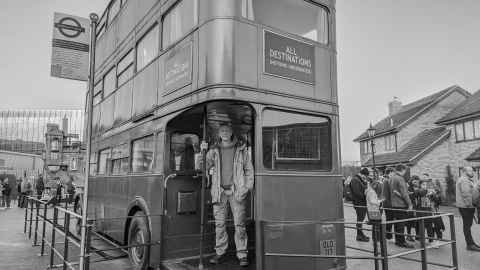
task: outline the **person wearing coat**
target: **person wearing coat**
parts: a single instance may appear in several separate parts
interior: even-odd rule
[[[225,222],[227,215],[229,205],[232,212],[235,226],[235,243],[240,266],[247,266],[249,263],[247,258],[248,252],[247,247],[248,237],[246,231],[246,197],[249,191],[253,189],[254,181],[254,171],[250,153],[245,143],[236,143],[233,136],[233,131],[231,126],[225,123],[220,125],[218,131],[219,143],[213,146],[207,153],[206,159],[207,171],[213,170],[211,185],[211,194],[213,206],[213,212],[215,220],[216,244],[215,250],[217,254],[209,261],[213,264],[219,264],[225,257],[228,246],[228,235]],[[201,147],[202,150],[207,150],[208,146],[207,142],[202,142]]]
[[[473,238],[471,233],[471,229],[473,222],[475,210],[474,202],[478,200],[479,196],[478,189],[473,182],[474,172],[472,167],[465,167],[461,169],[461,177],[457,180],[456,189],[456,205],[459,210],[461,217],[462,217],[463,229],[466,245],[467,250],[474,251],[480,251],[480,246],[476,244]]]
[[[406,248],[413,248],[414,246],[406,242],[405,235],[405,222],[401,221],[410,217],[408,211],[412,211],[413,207],[408,191],[407,183],[404,177],[406,172],[406,168],[404,164],[400,164],[396,166],[395,171],[391,178],[390,188],[391,190],[391,204],[394,211],[394,219],[400,221],[394,224],[395,236],[395,245]]]
[[[364,233],[362,229],[362,222],[364,222],[367,212],[367,207],[366,196],[365,192],[368,186],[368,180],[369,172],[368,168],[362,168],[359,174],[355,175],[352,179],[350,183],[351,192],[352,200],[357,217],[357,222],[356,226],[357,230],[356,239],[358,241],[364,242],[368,242],[369,238]]]

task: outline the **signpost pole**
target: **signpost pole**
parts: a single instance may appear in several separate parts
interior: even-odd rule
[[[86,149],[87,153],[85,169],[85,177],[83,199],[82,213],[81,236],[80,263],[80,270],[85,270],[85,254],[87,217],[88,201],[88,187],[89,181],[91,148],[92,126],[93,98],[94,79],[95,63],[96,30],[97,23],[98,19],[98,15],[94,13],[90,13],[90,31],[89,62],[88,91],[89,91],[87,103],[87,110],[88,114],[87,121],[87,130],[86,134],[87,136]]]

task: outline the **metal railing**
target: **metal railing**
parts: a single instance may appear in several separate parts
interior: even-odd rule
[[[450,269],[458,269],[458,257],[457,252],[454,216],[452,213],[433,213],[429,211],[421,211],[385,208],[381,208],[381,210],[402,211],[406,211],[409,213],[416,213],[431,214],[427,216],[399,219],[387,221],[383,219],[377,222],[361,222],[340,220],[312,221],[261,221],[260,225],[263,231],[266,224],[291,225],[314,225],[321,224],[342,225],[346,229],[358,229],[355,225],[360,224],[370,226],[370,228],[362,228],[361,230],[372,232],[372,240],[373,248],[369,249],[345,245],[346,250],[353,250],[372,254],[363,256],[342,254],[329,255],[323,254],[282,253],[264,251],[264,256],[269,257],[299,257],[317,259],[333,259],[342,260],[346,263],[347,260],[366,260],[373,261],[375,270],[379,270],[381,265],[381,270],[388,270],[391,259],[399,259],[421,263],[421,270],[427,270],[429,265]],[[407,250],[395,253],[390,252],[387,243],[387,224],[394,224],[409,222],[418,222],[418,231],[416,236],[420,243],[420,247]],[[425,236],[425,223],[427,220],[432,221],[437,218],[441,218],[446,216],[449,222],[450,234],[450,239],[441,239]],[[427,250],[435,247],[426,245],[426,240],[435,240],[443,242],[435,246],[437,247],[450,245],[451,249],[451,264],[447,264],[430,261],[428,259]],[[415,253],[420,253],[420,259],[411,258],[406,256]],[[391,232],[392,236],[399,235],[408,236],[404,233]],[[353,205],[344,204],[348,207]],[[364,206],[354,206],[357,207],[366,207]],[[263,242],[261,246],[265,246]]]

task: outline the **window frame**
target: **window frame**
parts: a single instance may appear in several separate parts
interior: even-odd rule
[[[463,122],[462,123],[458,123],[454,124],[455,133],[456,141],[457,142],[461,142],[465,141],[465,133],[464,129]],[[458,130],[457,126],[461,127],[462,135],[463,138],[461,139],[459,139],[459,128]]]
[[[260,136],[261,146],[256,147],[260,147],[261,155],[261,164],[264,170],[271,172],[300,172],[305,171],[310,173],[313,172],[319,172],[326,173],[334,171],[334,151],[333,146],[334,142],[333,137],[333,124],[334,122],[331,117],[325,114],[318,114],[314,113],[295,110],[287,110],[283,108],[269,107],[264,107],[261,111],[260,130]],[[265,157],[263,140],[264,140],[263,134],[264,122],[264,113],[267,111],[277,111],[287,113],[307,116],[312,117],[322,118],[326,119],[328,124],[329,130],[329,152],[328,150],[329,167],[325,169],[317,169],[319,168],[309,170],[301,169],[295,168],[297,169],[273,169],[265,166],[264,159]],[[318,160],[303,159],[295,158],[282,161],[291,161],[295,160],[302,161],[318,161],[322,160],[321,155]],[[278,148],[278,142],[275,142],[276,148]],[[272,149],[273,154],[278,149]]]
[[[471,120],[473,121],[474,131],[474,138],[476,139],[480,139],[480,119],[473,119],[475,120]]]
[[[180,37],[175,40],[171,41],[169,45],[165,45],[165,41],[163,35],[165,31],[165,18],[177,7],[183,2],[186,1],[190,1],[188,0],[177,0],[176,2],[169,7],[168,8],[161,16],[161,18],[160,23],[161,21],[160,36],[159,34],[160,42],[159,46],[160,51],[165,51],[172,47],[173,47],[181,41],[199,26],[199,4],[200,6],[199,0],[189,0],[194,2],[195,10],[195,15],[194,20],[195,22],[189,30],[184,33]]]
[[[151,174],[155,173],[155,169],[156,169],[155,165],[156,159],[156,133],[148,133],[150,134],[143,135],[139,137],[133,138],[131,139],[130,144],[129,153],[130,151],[129,162],[129,173],[132,174]],[[134,172],[133,168],[134,155],[133,157],[134,151],[134,143],[137,141],[145,139],[145,138],[150,137],[154,138],[153,139],[152,162],[152,167],[150,171],[136,172]]]
[[[134,58],[134,75],[138,73],[147,67],[152,63],[160,56],[161,48],[161,30],[160,25],[156,20],[143,34],[140,38],[136,41],[134,49],[135,53]],[[157,40],[157,46],[156,55],[148,62],[147,62],[141,67],[138,66],[139,62],[138,60],[139,52],[138,48],[140,43],[145,40],[145,38],[155,29],[153,28],[157,28],[158,33]]]
[[[130,144],[129,142],[125,142],[112,147],[111,148],[111,154],[110,163],[109,174],[112,175],[119,176],[124,175],[128,175],[131,171],[130,152],[131,154]],[[128,167],[127,171],[125,172],[117,173],[113,172],[114,165],[113,167],[113,165],[114,161],[121,160],[123,159],[127,159]],[[115,148],[119,148],[123,146],[127,147],[126,148],[126,154],[118,158],[114,158],[113,156],[113,152]]]
[[[116,81],[117,89],[121,86],[126,83],[130,80],[135,76],[135,66],[136,60],[135,62],[136,54],[136,49],[132,48],[130,48],[127,53],[125,53],[115,66],[116,70]],[[132,67],[132,76],[120,84],[119,81],[120,76],[121,76],[128,71],[127,70]],[[132,62],[127,65],[121,70],[119,70],[122,61],[126,60],[127,57],[129,57],[129,54],[132,54]]]
[[[118,88],[117,82],[116,67],[117,65],[115,64],[107,71],[103,74],[102,79],[102,96],[103,96],[102,100],[113,94]],[[105,88],[105,78],[112,72],[113,74],[113,79],[114,83],[113,88],[109,93],[106,93]]]
[[[108,14],[106,24],[108,25],[112,24],[112,23],[119,15],[122,9],[122,1],[120,0],[111,0],[107,8],[108,12],[106,13]],[[117,3],[118,3],[118,9],[114,16],[111,18],[110,19],[111,13],[110,13],[112,10],[112,6]]]
[[[96,175],[99,176],[104,176],[109,175],[109,159],[111,159],[111,147],[108,147],[98,150],[97,161]],[[104,173],[101,174],[100,171],[101,164],[100,162],[102,154],[102,152],[107,151],[109,150],[109,154],[105,162],[105,169]]]

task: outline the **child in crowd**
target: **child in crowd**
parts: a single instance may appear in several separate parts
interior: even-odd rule
[[[411,176],[411,180],[408,185],[408,191],[410,198],[411,201],[414,207],[414,210],[419,210],[415,207],[418,205],[417,198],[418,198],[417,193],[419,190],[420,183],[419,185],[420,178],[416,175]],[[408,237],[407,235],[406,240],[413,242],[415,242],[415,239],[418,239],[418,223],[415,221],[407,221],[406,224]],[[415,236],[412,232],[412,228],[415,228],[415,232],[417,236]],[[413,212],[409,217],[409,218],[413,218],[415,215]]]
[[[432,198],[434,215],[439,212],[439,208],[442,201],[441,196],[441,189],[439,185],[439,182],[437,181],[434,186]],[[443,231],[445,231],[445,225],[444,225],[442,217],[437,217],[433,219],[433,228],[435,236],[436,239],[442,239],[443,235]],[[440,241],[437,240],[439,243]]]

